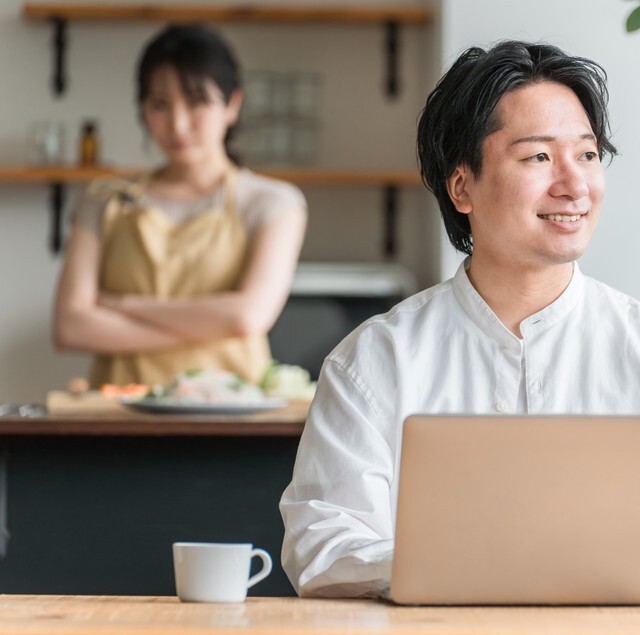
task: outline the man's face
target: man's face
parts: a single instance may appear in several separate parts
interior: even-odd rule
[[[468,213],[473,235],[474,255],[490,259],[497,265],[534,269],[573,261],[585,251],[597,223],[605,189],[604,172],[598,156],[598,148],[587,116],[577,96],[564,85],[546,82],[517,89],[503,96],[498,103],[497,111],[502,127],[484,140],[481,175],[476,179],[467,166],[459,167],[449,181],[449,190],[459,212]]]

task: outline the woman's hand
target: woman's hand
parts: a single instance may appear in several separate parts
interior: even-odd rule
[[[111,354],[160,350],[227,337],[266,334],[274,324],[287,299],[305,231],[306,213],[302,208],[286,209],[258,231],[253,240],[243,274],[237,289],[194,298],[175,298],[163,299],[150,296],[101,293],[98,286],[100,245],[98,236],[91,230],[76,222],[69,244],[57,292],[54,327],[54,341],[59,348]]]
[[[276,321],[286,301],[302,244],[306,222],[306,212],[302,208],[285,210],[258,231],[253,240],[243,274],[237,289],[193,298],[172,298],[164,299],[151,296],[135,295],[109,297],[99,300],[105,307],[122,312],[131,317],[177,334],[191,343],[214,340],[219,338],[266,334]]]
[[[62,349],[111,354],[163,350],[183,345],[186,341],[176,333],[123,313],[123,306],[127,297],[110,294],[100,294],[98,289],[100,244],[98,236],[91,230],[76,221],[69,241],[56,295],[53,336],[55,345]]]

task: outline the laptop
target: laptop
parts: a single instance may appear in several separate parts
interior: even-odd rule
[[[399,604],[464,605],[587,604],[640,604],[640,417],[583,416],[414,416],[404,422],[394,556],[389,598]]]

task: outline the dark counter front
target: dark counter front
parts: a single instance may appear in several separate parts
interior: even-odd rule
[[[84,417],[0,418],[0,443],[6,455],[7,524],[11,536],[5,557],[0,563],[0,593],[144,595],[174,595],[171,543],[177,541],[250,542],[269,551],[274,559],[274,572],[250,591],[251,595],[288,596],[294,593],[279,563],[283,529],[277,502],[290,479],[305,414],[284,413],[280,421],[275,413],[232,418],[212,417]]]

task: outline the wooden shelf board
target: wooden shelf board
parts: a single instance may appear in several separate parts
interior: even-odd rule
[[[380,170],[296,169],[268,169],[254,168],[257,172],[294,183],[298,185],[316,186],[396,186],[400,187],[417,186],[422,184],[420,175],[417,171],[407,170]],[[145,171],[142,167],[119,167],[37,166],[0,166],[0,183],[60,183],[66,184],[83,183],[104,177],[115,176],[126,178]]]
[[[338,5],[307,7],[276,5],[259,6],[250,4],[212,6],[188,4],[182,5],[117,4],[100,6],[77,3],[50,4],[34,3],[25,3],[21,11],[25,17],[35,19],[102,20],[120,20],[191,21],[198,20],[222,22],[324,23],[339,23],[358,24],[394,22],[405,24],[426,24],[433,21],[433,12],[430,8],[417,5],[368,7],[342,7]]]
[[[132,176],[141,169],[97,167],[55,166],[25,166],[0,166],[0,182],[9,183],[45,183],[49,182],[68,183],[81,183],[108,176]]]

